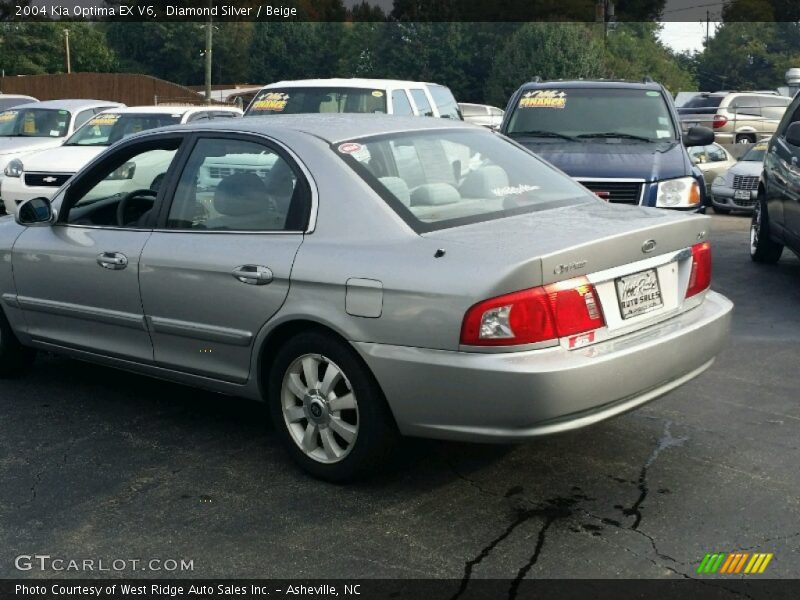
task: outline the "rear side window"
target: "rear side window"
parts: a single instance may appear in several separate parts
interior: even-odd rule
[[[696,96],[691,99],[680,108],[690,109],[701,108],[713,108],[715,109],[719,107],[724,97],[722,96],[704,96]]]
[[[429,85],[428,87],[431,94],[442,118],[448,118],[457,120],[461,120],[461,116],[458,105],[450,90],[444,86],[436,85]]]
[[[751,116],[761,116],[761,108],[760,97],[756,96],[742,96],[735,98],[730,104],[728,109],[738,115]]]
[[[424,90],[420,89],[411,89],[410,91],[412,96],[421,116],[425,116],[432,117],[434,114]]]
[[[392,92],[393,114],[398,115],[414,115],[413,110],[407,96],[405,90],[395,90]]]

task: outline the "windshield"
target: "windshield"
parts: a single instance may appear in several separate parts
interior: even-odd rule
[[[386,90],[339,87],[293,87],[282,89],[272,88],[260,91],[248,108],[245,116],[279,114],[316,113],[386,113]]]
[[[572,140],[577,139],[601,139],[619,137],[644,141],[674,140],[676,136],[669,111],[660,91],[623,88],[573,88],[563,89],[555,88],[530,90],[523,93],[513,111],[507,130],[507,135],[518,136],[548,137]]]
[[[594,200],[586,189],[515,144],[484,130],[436,130],[383,135],[334,145],[333,149],[416,231],[421,232]]]
[[[106,112],[93,117],[72,135],[66,142],[65,146],[108,146],[128,136],[142,131],[180,123],[182,114],[160,114],[112,113]]]
[[[17,110],[7,110],[0,113],[0,136],[15,137],[64,137],[68,132],[71,115],[67,110],[28,108]]]
[[[764,160],[768,145],[766,144],[756,144],[739,160],[744,161],[763,162]]]

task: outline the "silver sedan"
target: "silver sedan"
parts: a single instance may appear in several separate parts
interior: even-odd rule
[[[379,467],[401,434],[457,440],[515,442],[586,426],[643,405],[699,375],[712,364],[728,333],[732,303],[710,289],[711,261],[708,218],[638,207],[609,205],[520,146],[485,129],[461,123],[371,115],[283,116],[155,130],[125,139],[94,159],[49,200],[33,198],[20,206],[17,216],[0,219],[0,375],[15,375],[32,361],[36,350],[45,350],[269,403],[277,430],[293,458],[310,473],[331,480],[351,480]],[[131,175],[139,162],[164,174],[157,189],[135,189]]]

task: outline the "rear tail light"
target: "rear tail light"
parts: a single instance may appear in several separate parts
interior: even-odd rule
[[[692,246],[692,264],[688,287],[686,294],[686,298],[693,296],[709,288],[711,280],[711,272],[712,268],[711,259],[711,247],[708,241]]]
[[[498,346],[527,344],[550,340],[594,330],[604,326],[606,322],[594,287],[584,276],[549,285],[515,292],[480,302],[469,309],[464,317],[461,333],[461,345]]]
[[[713,118],[712,125],[713,129],[718,129],[724,127],[728,122],[728,118],[723,115],[716,114]]]

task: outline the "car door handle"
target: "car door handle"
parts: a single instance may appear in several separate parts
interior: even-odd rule
[[[124,254],[116,252],[105,252],[97,256],[97,261],[98,265],[106,269],[113,270],[120,270],[125,269],[128,265],[128,259]]]
[[[232,275],[238,280],[243,283],[253,285],[265,285],[273,281],[273,274],[271,270],[265,266],[253,265],[244,265],[233,270]]]

